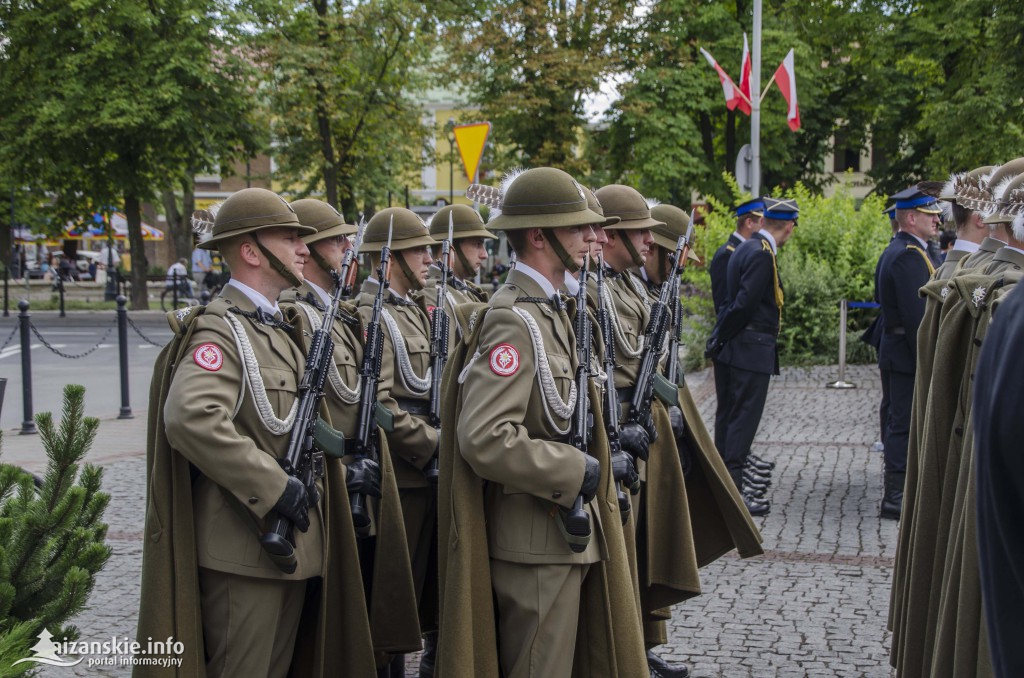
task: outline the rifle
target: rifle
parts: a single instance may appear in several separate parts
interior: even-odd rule
[[[444,368],[448,358],[448,345],[450,329],[450,320],[444,308],[449,280],[451,275],[449,261],[453,235],[453,212],[449,212],[449,221],[448,238],[442,242],[439,266],[440,271],[435,308],[430,319],[430,349],[431,373],[429,422],[439,433],[441,425],[441,383]],[[436,453],[422,472],[429,483],[436,486],[439,476],[439,461]]]
[[[300,480],[306,488],[311,509],[320,499],[316,481],[324,475],[323,452],[314,448],[314,441],[321,402],[324,397],[324,385],[328,369],[332,362],[334,345],[331,334],[335,318],[338,312],[341,291],[340,278],[335,274],[335,287],[331,300],[320,327],[313,332],[310,348],[306,358],[305,371],[298,387],[299,403],[286,454],[278,460],[282,468],[287,474]],[[285,517],[276,513],[270,520],[268,528],[260,537],[261,545],[278,567],[287,574],[293,573],[297,565],[294,553],[293,523]]]
[[[586,294],[589,258],[588,256],[580,273],[580,284],[576,299],[577,304],[575,321],[576,347],[578,364],[574,378],[577,392],[577,398],[570,425],[570,440],[575,447],[585,454],[589,454],[589,448],[593,418],[590,408],[588,384],[591,375],[590,369],[592,346],[592,330],[589,317],[586,311]],[[579,542],[569,542],[570,549],[577,553],[584,552],[589,542],[591,534],[590,514],[583,508],[584,498],[578,494],[571,509],[562,516],[565,530],[569,535],[579,538]]]
[[[663,284],[671,283],[673,287],[672,294],[672,304],[671,333],[668,345],[668,353],[663,373],[666,379],[678,386],[680,382],[678,351],[679,351],[682,315],[682,306],[680,296],[680,279],[676,277],[669,281],[664,281]]]
[[[384,297],[389,287],[389,282],[393,220],[392,216],[387,243],[382,249],[377,273],[379,284],[367,326],[363,360],[359,374],[360,397],[357,436],[346,445],[357,458],[364,457],[376,460],[380,445],[376,417],[378,385],[382,363],[383,345],[383,333],[380,321]],[[363,537],[367,536],[371,522],[364,494],[353,493],[349,496],[353,522],[357,535]]]
[[[354,246],[347,251],[341,274],[342,297],[347,299],[351,297],[358,271],[358,264],[353,265],[357,256],[362,243],[362,239],[365,232],[366,222],[364,217],[360,215]],[[348,258],[348,253],[352,253],[352,257]]]
[[[691,213],[691,222],[685,235],[679,237],[671,262],[671,268],[660,292],[659,299],[652,304],[650,319],[644,337],[645,352],[638,373],[627,423],[639,423],[650,433],[652,442],[656,437],[651,411],[656,379],[663,378],[656,372],[665,338],[670,325],[669,310],[669,296],[675,287],[668,282],[677,276],[689,246],[693,233],[693,213]]]
[[[621,451],[619,435],[619,405],[614,381],[615,363],[615,342],[610,315],[604,301],[604,254],[600,254],[598,260],[598,269],[596,274],[598,311],[597,316],[598,324],[605,341],[605,349],[603,365],[606,376],[603,407],[605,425],[611,456]],[[631,510],[631,503],[620,483],[617,489],[617,498],[623,525],[628,521]]]

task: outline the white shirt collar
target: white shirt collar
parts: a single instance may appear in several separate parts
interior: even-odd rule
[[[768,231],[762,228],[759,232],[761,236],[765,238],[768,241],[773,253],[777,254],[777,244],[772,234]]]
[[[517,260],[516,265],[516,270],[528,276],[540,285],[547,298],[553,298],[556,294],[556,290],[548,279],[543,276],[536,270],[529,266],[521,260]]]
[[[580,284],[579,280],[566,269],[564,276],[564,285],[567,291],[570,296],[575,296],[579,293]]]
[[[951,250],[957,250],[972,253],[978,251],[980,247],[978,243],[958,238],[951,247]]]
[[[744,242],[748,239],[740,235],[738,231],[734,231],[732,235],[733,235],[738,238],[741,242]]]
[[[274,316],[279,314],[280,310],[277,301],[272,302],[261,293],[236,279],[232,277],[224,287],[232,286],[242,293],[258,308],[262,309],[266,314]]]
[[[330,306],[331,300],[331,295],[325,290],[306,278],[306,282],[308,285],[321,300],[322,304],[326,307]]]

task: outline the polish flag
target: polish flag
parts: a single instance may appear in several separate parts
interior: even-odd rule
[[[801,127],[797,98],[794,58],[794,51],[792,48],[776,71],[774,77],[775,81],[788,105],[787,120],[789,126],[792,131],[797,131]]]
[[[741,62],[741,73],[739,87],[740,92],[747,98],[741,98],[738,104],[738,108],[747,115],[751,115],[751,89],[750,80],[752,68],[751,61],[751,57],[746,35],[744,32],[744,43]]]
[[[735,109],[742,100],[736,85],[728,75],[705,49],[700,48],[701,53],[718,74],[726,101],[727,108],[731,110]]]

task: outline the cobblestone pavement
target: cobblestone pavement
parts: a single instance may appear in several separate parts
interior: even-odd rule
[[[756,519],[764,536],[765,556],[743,561],[730,554],[702,570],[703,595],[676,607],[669,628],[669,644],[657,650],[666,657],[691,663],[695,676],[834,676],[887,677],[889,640],[885,625],[897,524],[877,518],[881,487],[881,455],[869,450],[877,435],[878,371],[869,365],[849,368],[847,378],[859,387],[845,392],[823,388],[836,378],[837,368],[789,369],[773,380],[765,413],[755,444],[754,453],[777,462],[769,495],[773,507],[769,516]],[[83,640],[109,640],[112,636],[134,638],[141,562],[141,535],[144,509],[145,415],[132,420],[104,420],[90,457],[105,467],[104,488],[114,496],[106,515],[110,526],[109,541],[114,553],[106,569],[100,573],[88,609],[76,619]],[[6,435],[3,460],[34,468],[40,456],[38,437]],[[713,421],[715,399],[710,370],[688,377],[705,422]],[[72,668],[47,668],[39,674],[47,678],[130,675],[125,667],[88,667],[84,663]],[[407,676],[414,676],[415,657],[409,657]]]

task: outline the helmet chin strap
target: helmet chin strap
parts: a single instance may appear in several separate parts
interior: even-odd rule
[[[458,243],[460,241],[452,241],[453,249],[459,261],[467,273],[466,278],[473,277],[474,267],[470,264],[461,247]]]
[[[418,277],[414,275],[405,258],[404,251],[396,251],[392,261],[397,261],[409,284],[410,291],[417,291],[423,289],[423,285],[420,281]]]
[[[636,249],[625,231],[619,231],[623,243],[628,253],[630,254],[633,264],[638,267],[644,267],[644,260]]]
[[[568,271],[573,274],[579,272],[580,267],[565,249],[555,235],[554,229],[548,228],[542,229],[542,231],[551,245],[553,250],[559,258]]]
[[[303,283],[294,272],[286,267],[282,261],[261,243],[255,232],[252,235],[254,241],[261,252],[268,260],[272,268],[285,278],[294,288],[299,286]]]
[[[310,246],[310,253],[312,258],[320,267],[324,271],[330,275],[336,272],[336,271],[317,250]]]

